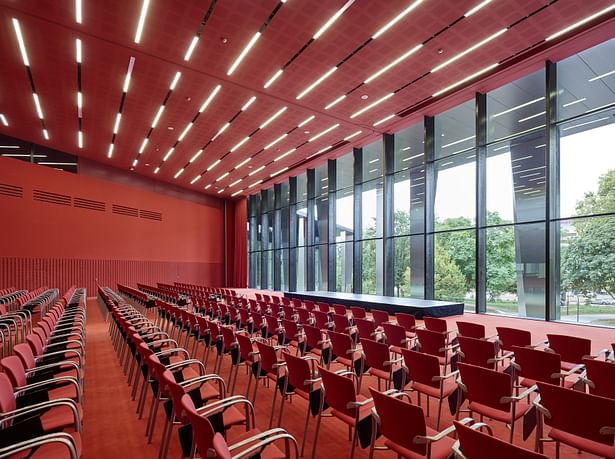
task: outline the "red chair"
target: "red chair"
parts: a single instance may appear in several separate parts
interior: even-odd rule
[[[254,343],[257,340],[241,333],[236,333],[235,336],[239,347],[240,357],[240,363],[243,363],[246,368],[246,372],[248,376],[248,385],[246,391],[246,397],[249,397],[251,383],[253,378],[252,367],[255,362],[255,356],[259,353]],[[237,371],[233,381],[229,381],[233,392],[236,385]]]
[[[378,390],[381,390],[381,380],[386,381],[386,390],[390,389],[390,385],[393,380],[393,376],[396,371],[404,371],[401,367],[402,358],[394,359],[391,358],[389,347],[385,343],[380,343],[370,339],[361,339],[361,344],[363,352],[365,356],[365,363],[368,368],[367,373],[377,378],[378,382]],[[360,375],[358,385],[360,390],[363,375]],[[406,384],[402,377],[401,388]]]
[[[332,309],[333,307],[334,314],[343,315],[348,315],[348,312],[345,306],[338,304],[332,304]]]
[[[303,335],[300,332],[299,328],[296,322],[286,319],[282,319],[282,341],[278,344],[289,345],[296,349],[296,353],[299,353],[299,344]]]
[[[411,341],[407,336],[404,328],[398,325],[391,323],[383,323],[382,325],[386,343],[395,354],[400,354],[402,349],[408,348],[408,345]]]
[[[373,457],[376,439],[375,434],[378,428],[385,440],[384,445],[394,451],[398,457],[411,458],[447,459],[452,451],[452,447],[455,441],[449,436],[455,429],[451,426],[443,431],[438,432],[426,426],[424,414],[422,408],[400,399],[406,394],[400,392],[396,392],[392,394],[382,393],[369,387],[373,400],[375,414],[373,418],[372,439],[369,458]]]
[[[419,346],[419,351],[425,353],[436,356],[438,358],[439,362],[444,368],[444,372],[446,373],[454,351],[457,349],[458,345],[453,345],[449,346],[446,339],[446,335],[440,332],[423,329],[416,329]]]
[[[254,427],[254,419],[252,415],[248,430],[234,439],[235,449],[243,446],[242,450],[235,454],[242,455],[256,454],[262,449],[266,449],[266,456],[275,459],[283,459],[290,456],[290,452],[293,448],[298,458],[298,449],[294,437],[290,436],[285,430],[277,428],[262,432]],[[197,411],[189,395],[184,395],[181,399],[181,405],[192,427],[195,445],[200,457],[206,457],[213,448],[217,457],[228,459],[232,457],[228,451],[228,447],[222,436],[218,437],[213,428],[211,422]],[[284,440],[288,443],[284,452],[280,450],[272,443],[278,440]]]
[[[281,368],[287,364],[278,356],[278,351],[284,347],[282,346],[277,346],[275,347],[260,341],[256,341],[256,345],[258,350],[258,358],[256,361],[256,381],[252,403],[255,404],[258,388],[258,380],[263,379],[274,382],[274,390],[269,424],[270,428],[273,422],[273,418],[278,390],[277,389],[277,385],[281,375]]]
[[[363,319],[367,317],[366,311],[364,308],[360,307],[350,307],[350,310],[352,314],[353,318],[363,318]]]
[[[372,309],[371,312],[376,327],[382,326],[382,324],[390,322],[390,318],[388,312],[380,310]]]
[[[411,314],[403,313],[396,313],[395,316],[398,325],[402,326],[406,330],[406,334],[408,338],[415,338],[415,330],[417,326],[415,316]]]
[[[591,357],[591,340],[589,339],[557,334],[547,334],[548,346],[547,350],[552,350],[561,356],[562,364],[562,369],[567,371],[573,369],[582,363],[585,357]]]
[[[531,338],[531,334],[529,331],[506,327],[496,327],[498,338],[502,352],[513,352],[513,346],[526,347],[532,346]]]
[[[371,400],[361,395],[357,395],[356,375],[352,372],[344,370],[337,372],[332,372],[319,366],[319,371],[324,387],[324,397],[321,398],[313,446],[312,459],[314,459],[320,430],[321,421],[324,414],[329,414],[347,424],[352,433],[350,458],[354,458],[354,452],[358,437],[358,429],[356,428],[359,422],[370,415],[370,411],[373,405]],[[325,411],[324,407],[325,403],[329,406]]]
[[[615,363],[593,359],[582,359],[585,366],[585,371],[581,379],[589,389],[589,393],[595,395],[608,398],[615,399]]]
[[[486,331],[484,325],[471,322],[461,321],[456,321],[458,332],[459,335],[478,339],[482,339],[486,338]]]
[[[424,322],[425,328],[429,330],[438,332],[443,333],[448,333],[448,325],[446,320],[444,319],[426,316],[423,318]]]
[[[406,349],[402,349],[402,354],[405,364],[408,369],[408,378],[410,382],[410,388],[416,391],[418,395],[418,403],[421,407],[421,393],[427,396],[427,416],[430,415],[429,411],[430,407],[429,398],[432,397],[438,400],[438,414],[435,428],[439,430],[443,400],[448,398],[457,388],[455,381],[458,371],[442,375],[438,358],[435,356]]]
[[[355,318],[354,321],[360,339],[366,339],[379,340],[380,334],[377,333],[376,326],[373,320],[369,319]]]
[[[326,332],[324,332],[319,328],[308,325],[303,325],[303,331],[305,335],[305,353],[311,354],[317,358],[322,366],[328,366],[330,362],[331,356],[330,342],[327,338]]]
[[[357,359],[362,359],[362,354],[356,350],[355,345],[350,336],[347,334],[329,331],[328,334],[332,349],[333,356],[333,361],[338,363],[350,370],[354,370],[354,364]],[[361,361],[360,366],[362,371],[363,366]]]
[[[567,372],[562,372],[561,367],[561,360],[559,354],[536,349],[514,346],[513,349],[515,357],[512,363],[517,380],[517,384],[523,387],[532,387],[538,381],[551,384],[561,385],[571,389],[575,382],[566,378],[581,368],[577,368],[573,371]]]
[[[328,303],[321,302],[317,302],[316,306],[319,311],[323,312],[328,313],[330,309],[330,307]]]
[[[319,310],[314,309],[312,312],[315,321],[315,325],[320,329],[327,330],[331,328],[333,324],[330,321],[328,313],[323,312]]]
[[[335,331],[342,333],[348,333],[352,329],[349,318],[346,314],[342,315],[335,313],[331,316],[333,317],[333,322],[335,327]]]
[[[313,301],[309,300],[304,300],[303,303],[304,306],[308,311],[313,312],[315,309],[315,304]]]
[[[509,374],[459,362],[458,366],[461,380],[456,382],[465,393],[468,404],[470,415],[474,412],[487,417],[510,425],[509,442],[512,444],[515,427],[515,421],[522,417],[530,406],[525,400],[530,394],[536,390],[535,386],[516,396],[513,395],[512,379]],[[461,397],[459,397],[456,415],[458,420],[461,409]]]
[[[481,423],[476,423],[470,426],[458,421],[454,421],[454,426],[458,440],[453,447],[456,457],[460,459],[482,459],[487,457],[491,458],[506,459],[548,459],[546,455],[534,452],[518,446],[508,443],[493,436],[491,428],[487,424]],[[490,434],[483,433],[478,429],[486,428]]]
[[[25,457],[29,459],[78,459],[82,456],[81,436],[75,432],[70,434],[63,432],[59,432],[31,438],[31,439],[13,444],[1,449],[0,450],[0,457],[18,458]]]
[[[566,444],[576,449],[594,454],[601,457],[611,459],[615,458],[615,400],[581,392],[567,389],[554,385],[537,382],[541,398],[533,402],[539,413],[537,441],[537,449],[542,453],[542,443],[549,440],[543,437],[544,431],[544,425],[550,426],[548,437],[556,443],[556,457],[559,457],[560,442]]]
[[[300,307],[302,308],[294,308],[294,312],[295,312],[298,318],[298,322],[303,325],[308,324],[312,325],[314,323],[314,319],[311,317],[310,313],[307,309]]]
[[[298,357],[283,351],[282,355],[287,365],[287,369],[282,390],[283,394],[278,423],[280,425],[283,418],[283,411],[286,398],[297,395],[307,401],[307,410],[300,452],[300,456],[303,456],[307,434],[308,425],[311,412],[310,399],[312,393],[320,388],[320,384],[321,378],[317,376],[317,372],[314,363],[318,361],[310,357]]]
[[[497,358],[498,351],[495,343],[490,341],[464,336],[457,336],[459,347],[457,351],[463,362],[495,370],[497,369],[498,362],[506,357]]]

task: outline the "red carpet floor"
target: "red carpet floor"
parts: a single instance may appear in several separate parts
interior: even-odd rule
[[[94,459],[118,457],[134,459],[157,457],[164,418],[160,411],[153,443],[148,445],[144,434],[146,421],[137,419],[135,402],[130,399],[130,388],[119,364],[108,333],[108,326],[97,303],[91,299],[89,303],[87,331],[87,372],[85,393],[84,438],[84,459]],[[594,341],[596,350],[605,346],[615,340],[615,331],[606,329],[549,323],[484,315],[466,315],[464,319],[482,323],[494,331],[496,325],[508,325],[531,330],[535,341],[542,339],[546,332],[553,331],[590,337]],[[348,458],[350,447],[347,428],[336,419],[324,417],[319,437],[316,458]],[[286,404],[282,426],[299,439],[302,435],[306,409],[303,399],[297,398]],[[267,429],[274,386],[268,388],[260,385],[256,405],[257,426],[263,430]],[[563,446],[561,450],[561,458],[578,458],[595,457],[587,454],[577,454],[576,450]],[[168,457],[174,459],[180,457],[177,435],[174,431]],[[247,383],[247,377],[243,368],[239,374],[236,393],[244,395]],[[311,419],[305,456],[310,457],[312,449],[315,421]],[[524,444],[520,435],[522,425],[518,424],[514,442],[532,448],[534,439],[533,434]],[[508,431],[500,423],[492,422],[496,434],[500,438],[508,438]],[[367,394],[369,385],[376,387],[376,378],[366,377],[363,381],[363,392]],[[450,425],[451,417],[446,404],[443,411],[442,427]],[[430,426],[435,427],[436,402],[431,403],[431,417],[427,419]],[[375,458],[392,458],[397,456],[387,451],[376,451]],[[228,378],[229,366],[226,358],[221,371],[223,377]],[[368,450],[357,449],[355,457],[366,459]],[[236,427],[229,433],[229,440],[241,433],[242,427]],[[550,457],[555,457],[553,445],[547,445],[545,452]],[[213,352],[208,365],[208,372],[213,368]],[[152,398],[148,395],[147,409]],[[200,346],[196,356],[201,357]]]

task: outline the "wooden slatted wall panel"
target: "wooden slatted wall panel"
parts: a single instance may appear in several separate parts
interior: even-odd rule
[[[63,291],[72,285],[88,288],[88,295],[94,295],[96,283],[116,288],[117,282],[133,286],[139,282],[148,284],[181,282],[194,283],[202,285],[223,286],[223,265],[215,263],[142,261],[128,260],[103,260],[60,258],[26,258],[0,257],[0,288],[11,287],[33,289],[41,286],[56,287]]]

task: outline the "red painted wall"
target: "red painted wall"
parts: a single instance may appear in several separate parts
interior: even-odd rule
[[[181,281],[221,287],[224,281],[224,200],[213,200],[210,205],[199,204],[98,179],[64,172],[8,158],[0,158],[0,210],[2,217],[0,225],[0,288],[11,286],[31,289],[44,284],[64,289],[73,284],[86,287],[93,296],[96,278],[100,284],[114,286],[118,282],[130,284]],[[141,218],[142,212],[137,217],[112,213],[113,204],[162,214],[162,221]],[[101,211],[75,207],[77,197],[104,203],[105,209]],[[36,190],[63,195],[52,199],[63,204],[35,201]]]

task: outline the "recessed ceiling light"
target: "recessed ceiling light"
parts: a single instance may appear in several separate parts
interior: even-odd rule
[[[310,131],[309,130],[305,130],[304,133],[305,134],[310,134]]]
[[[362,94],[364,95],[361,95],[361,99],[364,100],[366,100],[370,97],[366,94]]]
[[[170,131],[174,130],[174,127],[170,126],[169,126],[166,128]]]

